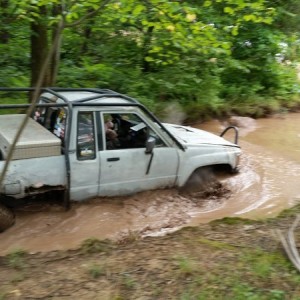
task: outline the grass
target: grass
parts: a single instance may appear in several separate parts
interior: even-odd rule
[[[300,276],[298,272],[294,271],[291,264],[281,252],[266,252],[260,249],[247,248],[242,250],[233,252],[232,260],[224,261],[215,260],[212,266],[208,264],[206,269],[201,270],[197,268],[197,264],[186,258],[180,258],[178,266],[178,272],[184,274],[188,274],[188,284],[181,288],[179,286],[178,300],[232,300],[230,299],[239,300],[300,300],[300,287],[299,289]]]
[[[202,238],[198,238],[197,241],[202,244],[204,244],[216,249],[231,250],[235,249],[236,247],[227,243],[219,241],[216,241],[208,239],[201,237]]]
[[[242,277],[233,279],[231,278],[225,278],[223,274],[216,274],[212,276],[208,276],[209,280],[205,281],[199,285],[194,282],[187,286],[177,299],[182,300],[232,300],[230,299],[239,300],[280,300],[291,299],[295,300],[300,298],[295,297],[287,298],[289,291],[278,289],[259,288],[256,284],[243,279]],[[229,273],[226,275],[230,277]]]
[[[6,295],[8,294],[4,292],[2,292],[0,290],[0,300],[5,300]]]
[[[21,249],[14,249],[14,250],[10,252],[7,256],[7,261],[9,266],[14,268],[17,269],[21,269],[25,268],[25,261],[24,257],[27,253],[25,250]]]
[[[131,289],[135,288],[137,284],[136,280],[132,277],[133,276],[127,273],[123,273],[122,275],[121,284],[127,289]]]
[[[186,277],[195,274],[197,271],[197,267],[196,263],[193,259],[186,257],[182,257],[182,256],[180,257],[176,257],[175,260],[176,264],[178,268],[177,272],[179,277]]]
[[[267,252],[260,250],[255,250],[251,251],[247,250],[244,254],[241,255],[240,260],[244,265],[248,266],[247,268],[253,276],[259,277],[259,278],[268,280],[272,275],[275,272],[285,273],[289,273],[292,267],[290,263],[282,254],[278,252],[278,253],[274,252],[274,253]]]
[[[113,246],[111,241],[107,240],[101,240],[94,238],[90,238],[83,241],[83,242],[80,247],[80,251],[84,254],[95,253],[99,253],[103,252],[107,253],[107,252],[111,251],[112,247]]]
[[[104,266],[97,264],[93,264],[95,263],[91,264],[90,264],[87,269],[88,273],[93,279],[97,279],[98,278],[106,273],[105,270]]]
[[[295,216],[300,213],[300,204],[296,205],[295,207],[283,210],[275,219],[275,220],[281,218],[286,218]]]
[[[223,217],[225,218],[215,220],[209,223],[212,225],[226,224],[227,225],[247,225],[256,224],[258,221],[247,219],[236,217]]]

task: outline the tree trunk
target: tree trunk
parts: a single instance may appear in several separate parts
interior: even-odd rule
[[[146,34],[145,32],[143,47],[142,51],[143,55],[142,60],[142,69],[143,73],[147,73],[151,71],[151,66],[149,62],[146,59],[149,53],[149,49],[151,45],[152,40],[152,36],[154,28],[153,26],[148,28]]]
[[[42,67],[48,54],[49,49],[48,42],[48,35],[47,26],[43,21],[47,17],[43,18],[43,15],[46,15],[46,9],[45,7],[40,7],[40,18],[36,19],[37,20],[32,21],[31,26],[31,85],[33,88],[36,84],[39,78]],[[51,72],[47,71],[44,77],[42,86],[49,86],[50,80],[50,73]]]
[[[86,25],[85,24],[83,35],[83,41],[80,53],[82,54],[80,55],[86,55],[88,52],[88,42],[91,37],[92,33],[92,29],[90,24]]]
[[[83,41],[81,47],[80,54],[83,55],[87,55],[89,48],[89,40],[91,39],[92,33],[92,29],[95,23],[95,19],[93,18],[89,18],[88,23],[86,20],[84,23],[82,27],[83,27]],[[90,8],[88,11],[88,14],[92,14],[93,11]]]
[[[1,20],[0,27],[0,43],[3,44],[7,44],[9,40],[10,35],[6,25],[11,23],[9,21],[9,16],[7,11],[9,3],[8,0],[0,0],[0,16]]]
[[[57,44],[53,50],[50,61],[49,78],[49,83],[48,81],[49,86],[55,86],[58,73],[58,71],[60,60],[60,52],[62,41],[62,35],[57,31],[59,30],[55,24],[52,29],[52,41],[51,39],[52,44],[53,44],[57,34],[59,34],[58,40]],[[61,14],[62,13],[61,8],[61,7],[57,5],[58,6],[54,6],[52,13],[53,16],[55,17]]]

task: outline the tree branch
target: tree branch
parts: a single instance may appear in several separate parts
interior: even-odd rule
[[[297,270],[300,272],[300,257],[295,243],[294,232],[299,223],[300,219],[300,215],[297,215],[295,220],[291,226],[290,227],[286,235],[283,235],[280,230],[276,231],[279,238],[288,257]]]

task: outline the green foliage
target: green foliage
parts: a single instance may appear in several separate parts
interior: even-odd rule
[[[159,0],[142,1],[124,0],[97,1],[93,0],[69,2],[42,0],[35,1],[27,0],[18,1],[13,0],[0,10],[0,86],[28,86],[30,81],[31,63],[35,58],[31,56],[30,39],[32,22],[40,21],[47,26],[48,42],[52,39],[53,27],[60,19],[64,19],[63,41],[60,53],[61,58],[57,80],[57,85],[67,87],[91,87],[110,88],[137,98],[152,110],[161,113],[169,103],[176,102],[182,107],[189,119],[203,119],[207,116],[218,116],[224,114],[236,113],[259,116],[276,111],[282,106],[289,108],[299,103],[299,84],[296,80],[295,63],[299,56],[300,45],[298,36],[297,13],[300,8],[298,2],[294,0],[272,2],[268,1],[223,0],[213,1],[188,1],[184,2]],[[283,18],[288,15],[293,19],[291,25]],[[283,57],[283,63],[278,63],[275,58]],[[292,60],[292,64],[285,63],[286,60]]]

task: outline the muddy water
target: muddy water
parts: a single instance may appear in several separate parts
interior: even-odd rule
[[[37,204],[29,206],[17,212],[17,220],[16,225],[0,235],[0,254],[4,254],[16,248],[21,248],[32,252],[74,248],[87,238],[93,237],[101,239],[106,238],[120,240],[137,235],[146,236],[161,235],[178,229],[185,226],[190,226],[220,218],[231,216],[245,217],[256,219],[277,215],[281,210],[292,206],[300,201],[300,114],[289,114],[283,117],[257,120],[240,119],[240,144],[243,150],[240,172],[234,176],[221,178],[222,188],[220,193],[209,195],[204,199],[198,195],[181,195],[176,189],[144,192],[130,197],[117,198],[102,198],[80,204],[75,204],[70,211],[64,212],[59,206]],[[205,124],[193,125],[215,133],[220,133],[226,124],[217,121],[213,121]]]

